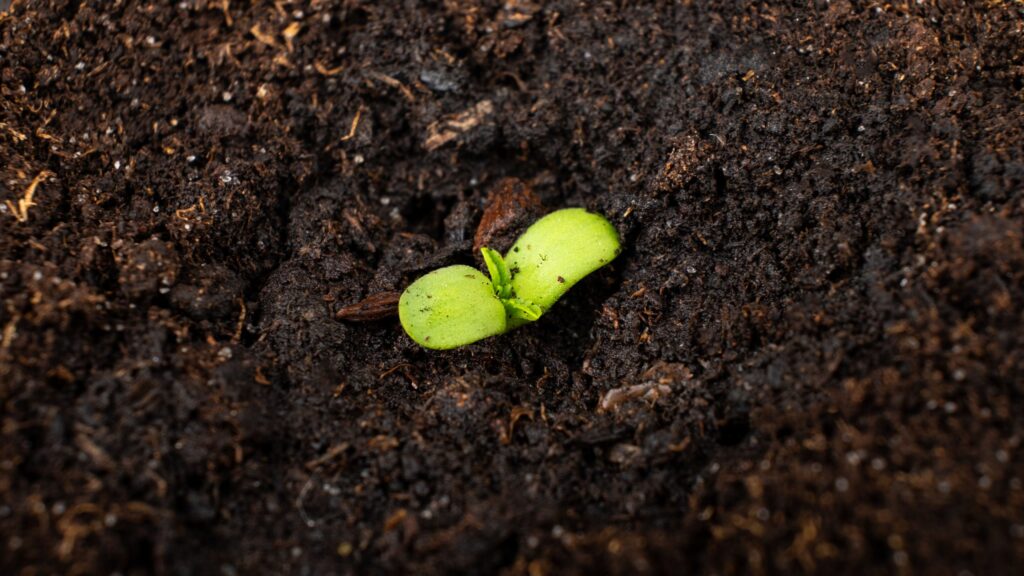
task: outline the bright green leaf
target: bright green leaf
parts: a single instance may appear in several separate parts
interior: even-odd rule
[[[526,322],[531,322],[539,319],[544,312],[539,306],[518,298],[507,299],[502,301],[509,314],[510,323],[515,325],[514,327]]]
[[[456,265],[431,272],[413,282],[402,295],[399,302],[399,318],[404,329],[413,340],[425,347],[439,350],[459,347],[507,331],[506,310],[496,295],[492,283],[479,271],[468,266]]]
[[[612,261],[620,251],[619,237],[615,228],[602,216],[577,207],[554,212],[540,219],[526,230],[505,256],[505,261],[512,274],[511,283],[514,297],[535,305],[545,312],[571,287],[590,273]],[[509,322],[510,329],[527,322],[525,318],[513,317]]]
[[[481,252],[491,278],[491,282],[498,297],[502,299],[508,298],[511,292],[511,274],[505,262],[500,253],[488,247],[482,247]]]

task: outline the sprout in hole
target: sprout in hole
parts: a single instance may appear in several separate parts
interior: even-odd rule
[[[614,259],[621,250],[617,230],[602,216],[577,207],[554,212],[538,220],[523,233],[505,255],[485,246],[481,250],[490,278],[474,268],[462,265],[451,266],[431,272],[413,282],[399,299],[399,315],[402,326],[411,338],[424,347],[439,350],[456,348],[502,333],[538,319],[577,282]]]

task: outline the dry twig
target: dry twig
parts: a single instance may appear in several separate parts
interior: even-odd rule
[[[25,223],[28,219],[29,213],[29,208],[36,205],[33,199],[38,186],[47,178],[54,176],[54,173],[44,170],[34,178],[28,187],[16,207],[10,200],[4,201],[11,211],[18,222]]]

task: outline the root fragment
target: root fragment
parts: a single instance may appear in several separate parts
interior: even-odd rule
[[[44,170],[37,175],[30,184],[16,206],[10,200],[4,201],[18,222],[23,223],[28,221],[30,208],[36,205],[33,199],[38,186],[46,179],[54,175],[54,173],[49,171]]]

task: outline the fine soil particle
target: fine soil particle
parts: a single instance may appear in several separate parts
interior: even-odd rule
[[[0,574],[358,574],[831,573],[1009,574],[1024,563],[1024,8],[1015,1],[955,2],[817,0],[795,3],[712,1],[602,3],[456,0],[430,3],[321,0],[302,2],[15,0],[0,27]],[[456,351],[428,352],[411,342],[394,319],[349,323],[335,319],[338,308],[404,286],[441,265],[474,263],[474,238],[493,190],[519,186],[547,210],[580,205],[607,215],[622,235],[624,251],[613,263],[578,285],[537,323]],[[500,233],[513,239],[529,221],[500,215]]]

